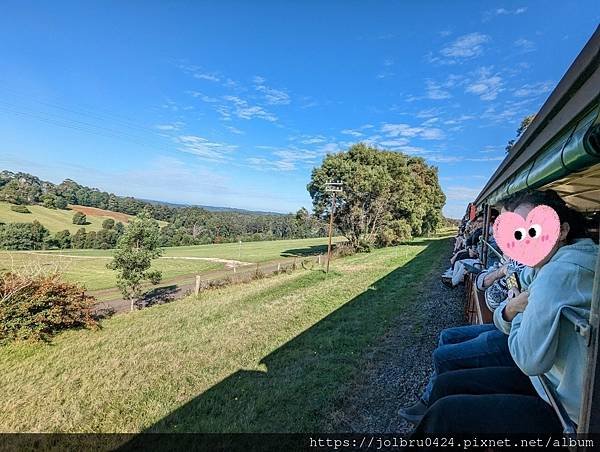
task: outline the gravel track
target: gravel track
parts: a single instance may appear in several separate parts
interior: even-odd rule
[[[414,403],[424,388],[432,369],[431,354],[435,347],[439,333],[444,328],[464,324],[464,291],[462,286],[452,289],[445,286],[440,282],[440,275],[447,267],[451,254],[450,249],[432,269],[419,291],[415,295],[415,301],[403,316],[395,321],[379,344],[372,348],[366,356],[365,363],[343,401],[327,421],[327,430],[335,432],[374,433],[394,433],[403,434],[412,431],[412,426],[397,415],[399,407]]]

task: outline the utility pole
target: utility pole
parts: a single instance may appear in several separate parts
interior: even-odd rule
[[[329,230],[328,239],[328,256],[327,260],[326,273],[328,273],[329,269],[332,252],[332,238],[333,226],[334,214],[336,202],[336,197],[337,193],[342,193],[342,182],[331,182],[325,184],[325,191],[333,194],[332,198],[332,202],[330,212]]]

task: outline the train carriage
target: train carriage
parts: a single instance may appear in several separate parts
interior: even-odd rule
[[[571,206],[584,214],[595,241],[599,240],[600,196],[600,26],[593,35],[544,104],[533,121],[486,184],[472,205],[484,214],[484,240],[486,240],[490,222],[490,208],[499,206],[507,196],[529,189],[553,189]],[[568,309],[563,312],[564,321],[572,323],[573,327],[587,347],[587,368],[583,384],[583,399],[580,416],[580,425],[576,426],[572,423],[555,395],[554,388],[543,376],[539,377],[549,398],[563,425],[565,434],[574,435],[581,433],[600,433],[600,371],[597,357],[598,353],[600,326],[600,256],[597,261],[592,304],[590,318],[582,318]],[[469,277],[466,281],[467,302],[466,309],[467,319],[472,323],[486,323],[491,321],[491,314],[482,296]],[[487,261],[490,250],[484,246],[483,259]]]

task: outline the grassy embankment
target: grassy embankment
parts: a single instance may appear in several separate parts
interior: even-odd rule
[[[335,410],[336,403],[364,363],[365,355],[386,331],[390,322],[410,309],[418,308],[412,300],[431,268],[449,248],[448,240],[438,239],[418,239],[400,247],[383,249],[336,260],[329,275],[316,270],[299,270],[294,273],[201,293],[198,299],[193,297],[105,320],[100,331],[72,331],[61,334],[50,344],[14,344],[0,349],[0,431],[82,431],[86,432],[193,431],[208,432],[323,431],[323,420]]]

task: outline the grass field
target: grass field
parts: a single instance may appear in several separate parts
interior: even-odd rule
[[[45,207],[37,205],[25,206],[32,212],[28,214],[15,212],[11,210],[12,203],[0,202],[0,222],[8,223],[11,222],[32,222],[36,219],[52,233],[67,229],[72,233],[85,226],[86,231],[97,231],[101,229],[102,222],[108,218],[112,218],[118,221],[122,221],[124,214],[114,213],[98,209],[95,209],[93,216],[88,214],[87,217],[88,224],[84,226],[72,224],[72,217],[76,210],[69,210],[49,209]]]
[[[421,282],[448,249],[448,239],[415,240],[409,244],[336,260],[329,276],[317,270],[299,270],[293,273],[201,293],[197,299],[193,297],[105,320],[99,331],[72,331],[61,334],[50,344],[14,344],[0,348],[0,431],[138,432],[143,431],[253,432],[324,431],[323,420],[335,410],[336,403],[365,361],[369,348],[385,334],[391,321],[414,307],[414,292],[420,290]]]
[[[182,259],[159,259],[153,264],[157,270],[162,270],[164,280],[185,275],[191,275],[224,268],[224,263],[185,259],[183,257],[213,258],[239,260],[252,263],[271,261],[294,255],[302,256],[326,251],[327,238],[307,239],[272,241],[238,243],[164,248],[164,257],[178,257]],[[83,284],[90,291],[110,288],[116,285],[115,272],[106,268],[112,254],[113,250],[55,250],[38,252],[0,252],[0,272],[33,264],[49,269],[57,267],[63,272],[66,280]]]

